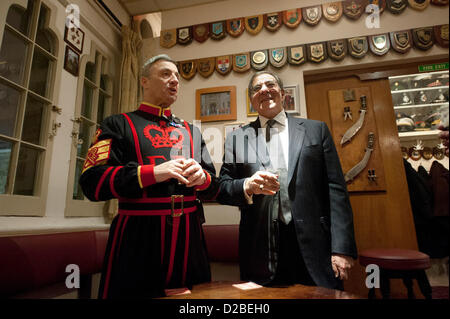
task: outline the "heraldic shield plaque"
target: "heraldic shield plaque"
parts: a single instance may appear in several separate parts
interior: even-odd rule
[[[230,55],[225,55],[227,56],[222,56],[216,57],[216,71],[221,74],[224,75],[228,74],[231,71],[232,67],[232,56]]]
[[[328,90],[328,103],[334,107],[329,107],[331,124],[330,130],[336,143],[336,149],[341,160],[342,170],[347,175],[353,168],[352,180],[347,181],[347,187],[349,192],[362,191],[381,191],[386,190],[385,178],[383,161],[378,140],[379,136],[375,119],[375,115],[372,96],[370,87],[360,87],[356,88],[350,88],[354,93],[356,99],[344,101],[344,94],[348,89]],[[350,141],[344,144],[338,143],[349,130],[358,120],[362,106],[362,101],[364,101],[365,113],[361,128],[353,135]],[[372,145],[372,149],[367,152],[369,137],[369,133],[373,133]],[[373,169],[376,175],[376,179],[372,180],[368,178],[368,171]],[[353,116],[352,120],[345,119],[345,111],[346,107]],[[360,99],[364,96],[364,100]],[[359,170],[355,171],[359,166]]]
[[[227,31],[231,36],[236,37],[240,36],[243,32],[245,28],[245,25],[244,18],[239,18],[237,19],[233,19],[227,20]]]
[[[342,2],[330,2],[332,3],[328,3],[322,4],[322,9],[323,15],[325,19],[331,22],[335,22],[339,20],[342,16],[343,12]]]
[[[281,26],[283,22],[282,16],[282,12],[275,12],[277,13],[272,13],[264,14],[264,25],[266,29],[273,32],[274,31],[278,30]]]
[[[160,45],[161,47],[170,48],[174,46],[177,42],[177,31],[176,29],[172,29],[170,30],[165,30],[161,31],[160,38]]]
[[[390,32],[389,36],[390,36],[391,45],[394,50],[400,53],[405,53],[409,51],[411,49],[412,45],[412,36],[410,30],[402,30],[404,31],[400,31]]]

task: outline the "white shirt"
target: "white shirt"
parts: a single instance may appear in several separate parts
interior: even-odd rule
[[[284,157],[286,170],[288,169],[289,147],[289,139],[288,120],[285,112],[283,110],[273,118],[276,122],[273,126],[273,128],[278,129],[279,139],[281,142],[281,146],[283,150]],[[267,128],[267,123],[269,119],[263,116],[259,115],[260,124],[262,128]],[[253,204],[252,197],[254,196],[249,196],[245,191],[245,180],[243,185],[244,185],[243,189],[244,195],[247,200],[248,204]],[[275,154],[270,154],[273,155]]]

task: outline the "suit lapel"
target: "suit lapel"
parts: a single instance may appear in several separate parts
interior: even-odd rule
[[[288,115],[289,133],[289,148],[288,171],[288,186],[292,178],[294,171],[300,156],[300,152],[302,148],[304,140],[305,134],[305,129],[302,124],[304,123],[302,119],[292,117]]]

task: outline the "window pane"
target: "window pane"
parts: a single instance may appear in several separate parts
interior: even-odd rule
[[[11,87],[4,85],[0,82],[0,133],[9,136],[14,136],[15,128],[17,124],[16,122],[17,118],[19,98],[20,98],[20,93],[16,90]]]
[[[36,93],[44,97],[48,97],[48,93],[47,86],[49,83],[49,71],[51,63],[48,57],[41,53],[39,49],[35,48],[32,65],[32,69],[31,74],[29,88]]]
[[[77,160],[76,165],[75,176],[74,180],[73,199],[83,200],[84,198],[81,187],[79,183],[79,179],[81,175],[82,168],[84,164],[84,161],[80,160]]]
[[[12,143],[3,141],[0,140],[0,194],[5,194],[7,189],[8,174],[9,170],[10,163],[11,157]]]
[[[21,195],[34,195],[35,187],[34,188],[36,175],[40,152],[27,146],[22,145],[19,152],[18,164],[17,169],[14,188],[14,194]]]
[[[96,67],[94,63],[90,62],[89,61],[86,65],[85,76],[87,78],[91,81],[95,83],[95,73]]]
[[[81,115],[85,116],[85,117],[90,119],[92,116],[92,106],[93,92],[93,88],[88,85],[85,82],[83,91],[82,108]]]
[[[83,121],[80,125],[79,134],[78,138],[83,140],[83,144],[78,144],[77,149],[77,156],[80,157],[85,158],[86,155],[90,145],[91,135],[92,137],[91,130],[90,131],[91,126],[85,121]]]
[[[9,9],[7,17],[7,23],[12,26],[23,34],[27,36],[29,35],[31,17],[33,9],[34,0],[29,0],[28,2],[27,9],[24,8],[18,5],[12,5]]]
[[[105,91],[107,91],[107,76],[105,75],[101,75],[100,80],[100,88]]]
[[[39,16],[38,24],[38,28],[36,36],[36,43],[46,50],[51,53],[53,53],[53,41],[52,37],[49,32],[45,29],[45,23],[49,16],[49,14],[48,9],[44,6],[42,4]]]
[[[5,65],[0,68],[0,75],[6,78],[19,84],[23,83],[26,52],[28,47],[24,41],[10,31],[5,28],[2,44],[0,51],[0,64]]]
[[[103,120],[105,116],[105,107],[106,97],[101,92],[99,95],[99,101],[97,113],[97,123],[101,123]]]
[[[30,97],[29,95],[26,107],[25,114],[24,122],[22,132],[22,139],[28,142],[36,144],[40,144],[41,131],[42,119],[43,116],[44,104]]]

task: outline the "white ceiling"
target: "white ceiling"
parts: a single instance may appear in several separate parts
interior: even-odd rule
[[[149,13],[165,11],[175,9],[191,7],[193,6],[223,1],[227,0],[118,0],[128,12],[132,16],[145,14]]]

